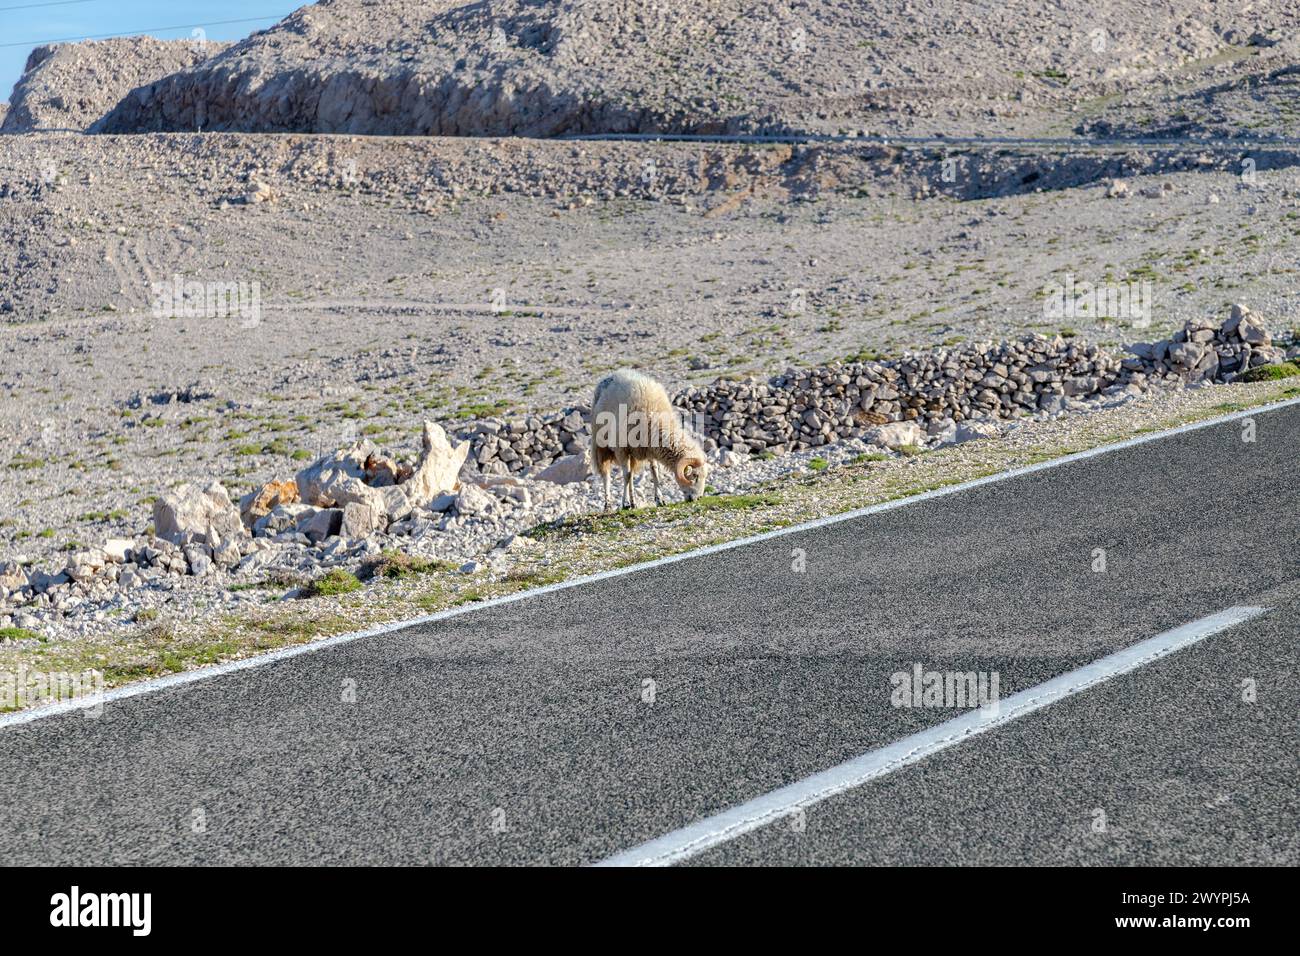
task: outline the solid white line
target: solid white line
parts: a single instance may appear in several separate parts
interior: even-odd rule
[[[855,758],[599,862],[596,866],[670,866],[693,856],[898,769],[917,762],[930,755],[1144,665],[1264,613],[1264,607],[1233,607],[1158,635],[1004,699],[987,712],[978,709]]]
[[[1300,397],[1129,439],[911,496],[825,517],[726,542],[504,596],[355,632],[347,633],[237,661],[228,662],[107,690],[97,702],[107,703],[211,678],[407,628],[436,622],[552,592],[632,574],[658,567],[855,519],[962,492],[985,485],[1064,466],[1093,457],[1299,404]],[[85,709],[85,702],[72,700],[0,716],[0,728]]]

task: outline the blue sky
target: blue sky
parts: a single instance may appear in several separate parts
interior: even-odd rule
[[[107,34],[132,34],[145,33],[168,39],[189,37],[191,30],[160,30],[156,28],[192,24],[203,24],[258,17],[256,22],[232,23],[204,27],[207,39],[218,40],[240,39],[257,30],[264,29],[293,10],[306,4],[307,0],[70,0],[0,0],[0,102],[7,101],[32,48],[42,42]]]

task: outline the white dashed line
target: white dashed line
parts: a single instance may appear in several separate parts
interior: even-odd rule
[[[1233,607],[1165,632],[1004,699],[987,712],[978,709],[788,785],[606,859],[596,866],[666,866],[675,864],[846,791],[921,760],[930,755],[1154,661],[1264,613],[1266,609],[1257,607]]]

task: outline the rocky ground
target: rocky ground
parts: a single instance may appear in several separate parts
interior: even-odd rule
[[[1296,353],[1295,237],[1300,233],[1300,149],[1210,143],[1209,138],[1294,134],[1294,36],[1282,29],[1289,5],[1244,14],[1247,5],[1170,3],[1140,16],[1107,4],[1111,64],[1092,63],[1084,5],[1062,4],[1022,34],[988,29],[994,8],[932,4],[808,4],[768,19],[783,31],[792,15],[821,43],[797,83],[776,61],[723,74],[690,67],[709,41],[738,57],[752,24],[724,0],[708,6],[715,33],[675,29],[685,5],[630,5],[565,5],[562,24],[536,6],[494,7],[508,41],[455,77],[478,77],[486,92],[446,130],[560,132],[615,119],[626,128],[781,128],[1076,136],[1076,146],[788,145],[222,133],[32,134],[0,136],[0,622],[58,641],[115,639],[154,615],[200,621],[216,606],[233,614],[262,607],[269,593],[316,594],[326,572],[383,576],[400,562],[504,580],[532,550],[527,531],[597,509],[599,492],[581,478],[590,391],[608,369],[631,364],[660,376],[702,433],[720,501],[762,494],[775,482],[858,460],[906,470],[918,459],[1105,415],[1163,416],[1195,387],[1238,392],[1242,378],[1286,374]],[[476,7],[338,2],[316,6],[118,108],[111,125],[194,101],[196,84],[261,77],[256,102],[204,92],[209,108],[315,129],[302,116],[334,116],[323,128],[380,130],[352,80],[327,81],[343,63],[431,76],[498,34]],[[608,38],[641,30],[678,39],[658,48],[684,77],[711,76],[715,91],[651,88],[665,77]],[[432,21],[434,44],[372,50],[355,25],[362,14],[416,29]],[[832,110],[835,69],[855,56],[879,88]],[[1062,308],[1065,287],[1134,292],[1144,308]],[[332,89],[348,106],[328,109],[279,76],[310,47],[323,55],[294,81]],[[501,91],[541,70],[552,76],[548,112]],[[59,54],[32,69],[27,89],[68,85]],[[1205,140],[1194,148],[1097,145],[1097,138]],[[839,27],[871,14],[873,42],[846,45]],[[213,308],[213,286],[239,290],[239,308]],[[754,95],[728,113],[730,83]],[[607,106],[621,97],[644,107],[634,117]],[[594,77],[604,77],[605,106],[591,107]],[[101,98],[76,116],[93,124]],[[382,115],[403,116],[401,96]]]
[[[226,136],[98,137],[8,136],[0,163],[0,227],[7,239],[0,420],[8,460],[0,478],[0,555],[58,574],[68,558],[145,531],[156,498],[176,484],[222,482],[235,499],[362,437],[395,456],[409,453],[426,418],[462,435],[478,421],[581,406],[600,374],[620,364],[643,365],[677,389],[847,360],[964,347],[1035,332],[1108,347],[1116,372],[1124,343],[1151,341],[1193,319],[1223,320],[1239,298],[1282,340],[1295,324],[1293,240],[1300,208],[1300,179],[1283,158],[1248,181],[1232,170],[1236,155],[1207,151],[1164,173],[1160,156],[1125,153],[1112,161],[1142,175],[1086,180],[1114,170],[1083,156],[969,154],[961,169],[994,196],[963,200],[943,192],[942,161],[919,152],[866,149]],[[1044,288],[1069,276],[1091,282],[1148,281],[1155,294],[1149,329],[1139,317],[1057,316],[1044,309]],[[260,317],[154,317],[155,285],[175,278],[259,282]],[[429,544],[429,555],[465,562],[525,525],[592,504],[586,492],[546,490],[511,522]],[[1078,185],[1041,192],[1003,189],[1007,170],[1028,164]],[[41,169],[50,156],[58,167],[52,180]]]

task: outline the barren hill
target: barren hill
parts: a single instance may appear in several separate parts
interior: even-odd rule
[[[0,112],[4,133],[57,129],[84,130],[116,105],[129,91],[205,60],[208,56],[230,46],[226,43],[199,43],[189,40],[164,41],[150,37],[132,37],[41,46],[31,52],[19,82],[15,85],[8,113]]]
[[[1293,0],[1261,4],[1247,0],[1162,0],[1141,4],[1111,0],[975,0],[957,5],[939,0],[579,0],[543,4],[530,0],[321,0],[209,60],[132,92],[100,127],[109,132],[212,130],[535,136],[604,132],[741,132],[865,128],[878,131],[975,132],[1037,125],[1092,97],[1168,82],[1180,69],[1256,39],[1262,44],[1295,25],[1300,6]]]

